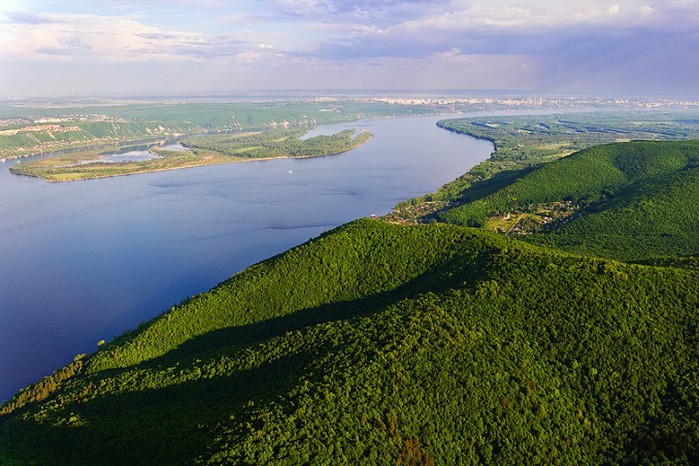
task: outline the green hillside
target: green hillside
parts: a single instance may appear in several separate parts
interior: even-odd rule
[[[535,211],[542,205],[562,201],[575,203],[580,209],[563,224],[559,223],[528,237],[530,241],[559,247],[573,251],[607,256],[627,260],[640,260],[663,256],[692,255],[699,253],[699,209],[695,208],[699,200],[699,141],[684,141],[680,142],[643,142],[621,143],[594,147],[539,167],[521,176],[510,179],[503,185],[495,180],[475,186],[460,193],[465,204],[441,213],[439,217],[445,222],[479,227],[487,225],[489,220],[508,215],[512,218],[519,213]]]
[[[530,239],[535,242],[575,251],[611,256],[629,260],[646,260],[661,257],[689,256],[699,254],[699,212],[696,207],[699,197],[699,170],[695,168],[656,177],[633,186],[587,210],[583,214],[546,235],[534,235]]]
[[[0,107],[0,117],[8,117],[24,122],[0,126],[0,158],[12,158],[63,151],[76,151],[80,149],[132,144],[136,142],[152,142],[185,134],[201,134],[284,128],[307,129],[322,123],[334,123],[352,121],[360,119],[405,116],[436,113],[436,109],[425,105],[396,105],[378,102],[346,101],[319,101],[239,102],[235,103],[207,104],[186,103],[80,107],[74,108]]]
[[[542,163],[547,163],[581,150],[605,144],[638,140],[651,141],[684,141],[699,138],[699,120],[693,111],[651,112],[625,111],[599,112],[592,113],[556,114],[548,115],[497,115],[450,119],[438,121],[437,126],[448,131],[464,134],[493,143],[494,150],[490,158],[478,164],[466,173],[441,187],[435,192],[399,203],[392,214],[394,220],[414,221],[481,197],[509,184]],[[482,224],[484,213],[472,212],[477,214],[473,225]]]
[[[498,210],[563,200],[578,207],[566,221],[526,236],[528,240],[587,252],[577,255],[488,231],[449,224],[407,226],[366,219],[355,221],[241,272],[215,288],[176,307],[19,393],[0,410],[0,464],[364,464],[368,465],[519,464],[696,464],[699,460],[699,347],[697,339],[699,284],[694,237],[699,204],[692,201],[697,192],[697,142],[615,144],[588,150],[515,177],[478,185],[462,194],[485,206],[478,212],[469,204],[442,213],[443,219],[461,222]],[[627,255],[655,266],[626,263],[592,256],[596,250],[609,255]],[[613,236],[617,248],[601,241]]]
[[[116,121],[90,122],[76,121],[68,121],[59,124],[45,125],[29,125],[11,130],[0,131],[0,156],[7,157],[16,157],[62,150],[83,148],[92,146],[113,144],[130,141],[146,141],[169,137],[174,134],[201,131],[199,127],[187,122],[177,122],[164,125],[160,122]]]

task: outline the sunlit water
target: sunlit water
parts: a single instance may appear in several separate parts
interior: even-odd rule
[[[341,155],[307,159],[284,159],[221,165],[53,185],[34,178],[11,175],[7,169],[16,162],[6,161],[0,167],[0,400],[9,398],[16,389],[47,374],[71,360],[78,353],[94,351],[98,340],[108,339],[152,317],[186,297],[204,291],[246,267],[348,221],[365,215],[386,213],[400,200],[433,191],[489,156],[492,145],[436,128],[439,117],[365,121],[350,125],[328,125],[311,134],[331,134],[347,128],[368,128],[375,137],[362,147]]]

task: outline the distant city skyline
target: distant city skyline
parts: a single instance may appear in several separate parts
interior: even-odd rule
[[[535,94],[572,94],[698,98],[699,89],[699,2],[695,0],[571,0],[556,3],[537,0],[411,0],[407,1],[271,0],[145,0],[138,2],[107,0],[1,0],[0,5],[0,97],[22,96],[243,93],[254,90],[337,89],[437,90],[442,89],[505,90]]]

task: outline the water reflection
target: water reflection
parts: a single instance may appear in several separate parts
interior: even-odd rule
[[[159,151],[168,151],[181,152],[190,150],[178,142],[169,142],[148,146],[128,147],[115,152],[101,155],[96,161],[104,163],[116,163],[144,161],[162,157]],[[96,162],[94,160],[80,162],[83,164]]]

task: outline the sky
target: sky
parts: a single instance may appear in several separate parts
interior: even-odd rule
[[[255,90],[350,89],[461,89],[515,91],[547,95],[651,96],[695,99],[699,97],[699,0],[449,0],[143,0],[139,1],[93,0],[0,0],[0,97],[26,96],[237,93]]]

